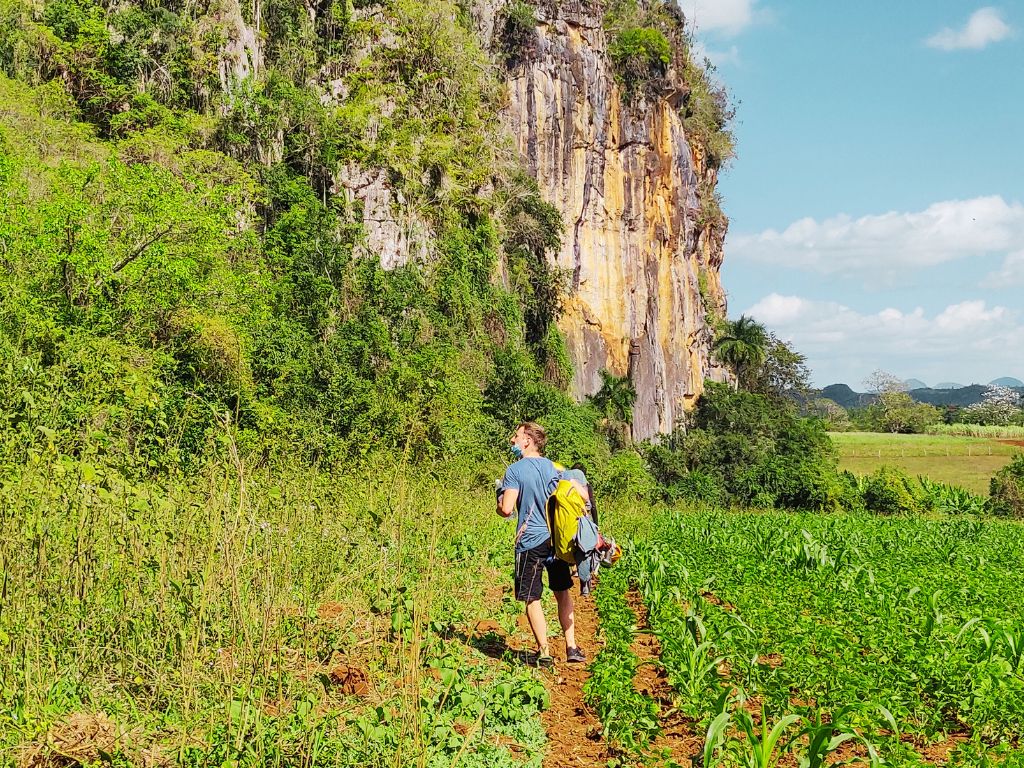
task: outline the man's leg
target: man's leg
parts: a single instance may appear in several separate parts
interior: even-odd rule
[[[571,590],[567,590],[554,592],[558,608],[558,615],[560,624],[564,634],[567,649],[577,647],[574,628],[574,605]]]
[[[537,643],[538,650],[541,655],[548,655],[547,626],[540,599],[535,599],[526,603],[526,614]]]
[[[525,604],[525,610],[529,625],[535,637],[539,653],[548,656],[547,626],[541,603],[543,586],[542,577],[546,552],[534,549],[516,554],[515,597]]]

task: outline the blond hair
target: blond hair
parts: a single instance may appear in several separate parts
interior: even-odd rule
[[[517,431],[521,428],[525,433],[534,443],[539,453],[544,454],[547,441],[547,434],[545,429],[540,425],[534,422],[523,422],[518,425]]]

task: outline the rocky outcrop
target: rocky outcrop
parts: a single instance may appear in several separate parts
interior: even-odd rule
[[[724,312],[724,298],[719,278],[724,232],[698,225],[702,203],[697,190],[714,190],[715,170],[706,166],[698,148],[689,144],[678,108],[687,88],[671,70],[656,94],[630,99],[613,77],[601,20],[602,4],[582,0],[575,2],[547,3],[537,8],[537,36],[531,51],[509,69],[509,101],[505,116],[520,151],[546,199],[560,209],[567,227],[556,263],[572,273],[573,296],[560,323],[574,363],[573,394],[580,398],[594,393],[600,385],[599,371],[604,368],[619,376],[628,375],[637,392],[633,430],[635,440],[671,431],[685,410],[702,391],[705,377],[723,378],[709,355],[713,336],[708,324],[707,306]],[[500,47],[492,3],[478,6],[480,28]]]
[[[429,244],[433,239],[433,233],[428,223],[416,214],[414,209],[407,205],[401,192],[393,190],[383,169],[364,169],[354,163],[341,167],[335,177],[332,193],[345,197],[348,210],[360,212],[364,238],[358,247],[359,255],[377,257],[384,269],[392,269],[416,261],[423,263],[429,259]]]
[[[260,27],[260,3],[255,4],[255,18],[250,25],[243,16],[240,0],[216,0],[211,5],[211,18],[218,24],[214,31],[222,36],[222,47],[217,58],[218,62],[218,73],[222,93],[230,94],[238,84],[248,79],[256,77],[263,68],[263,45],[258,31]]]

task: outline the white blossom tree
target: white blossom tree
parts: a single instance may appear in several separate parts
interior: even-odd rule
[[[996,385],[990,387],[983,393],[981,402],[971,405],[964,409],[964,422],[985,425],[1004,426],[1019,423],[1023,416],[1021,395],[1008,387]]]

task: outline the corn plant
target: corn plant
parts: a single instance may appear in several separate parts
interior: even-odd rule
[[[636,629],[636,617],[625,601],[624,592],[626,586],[623,571],[613,571],[602,582],[597,591],[597,607],[606,644],[590,666],[591,676],[583,686],[584,702],[596,711],[603,727],[603,736],[613,748],[631,754],[643,754],[653,738],[660,732],[657,704],[649,697],[637,691],[632,682],[640,661],[630,648]]]
[[[805,529],[802,532],[802,539],[790,544],[787,559],[789,567],[805,570],[834,569],[837,562],[831,557],[828,547],[815,539],[810,532]]]
[[[731,720],[731,712],[726,709],[718,713],[712,720],[706,732],[704,747],[702,753],[702,768],[713,768],[722,762],[724,756],[722,748],[726,741]]]
[[[742,708],[736,710],[734,719],[745,739],[734,738],[729,740],[728,749],[741,768],[775,768],[790,742],[781,742],[788,732],[794,725],[802,720],[801,716],[793,714],[785,715],[769,728],[769,724],[763,703],[759,724],[755,723],[749,712]]]

